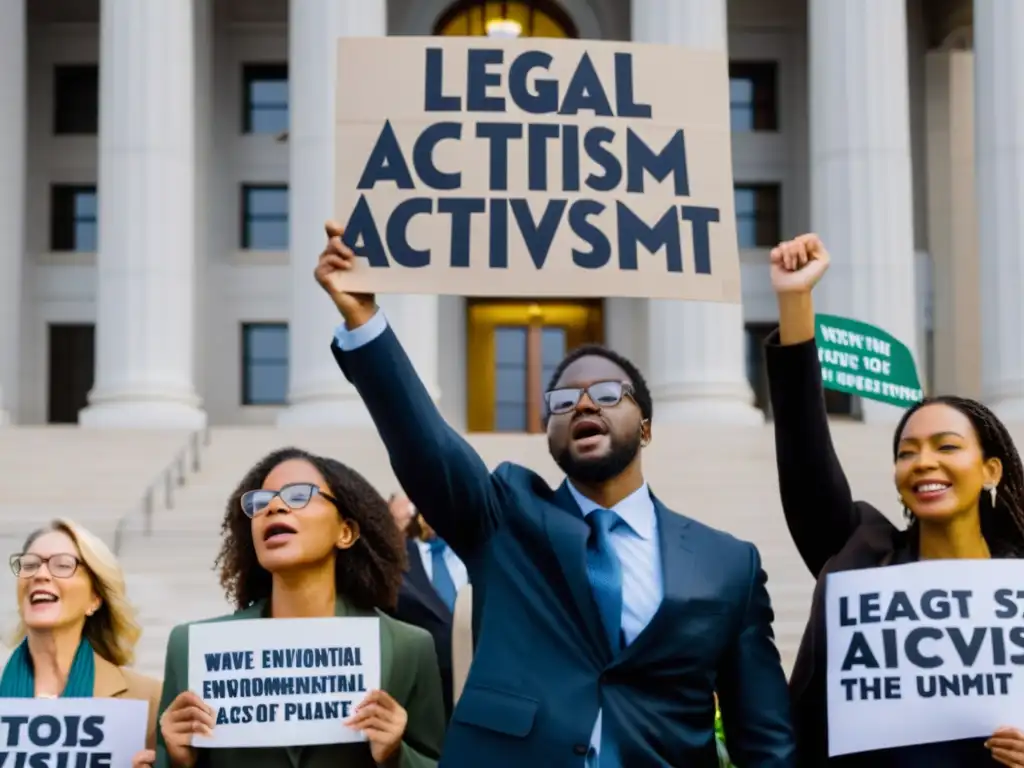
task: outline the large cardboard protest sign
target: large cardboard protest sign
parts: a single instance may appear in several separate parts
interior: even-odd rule
[[[628,296],[735,302],[741,300],[732,179],[727,64],[725,54],[664,46],[577,40],[389,37],[339,40],[336,145],[336,218],[346,227],[345,240],[362,259],[349,284],[353,291],[518,296]]]
[[[1024,726],[1024,562],[1017,560],[945,560],[829,574],[826,589],[827,655],[828,661],[827,699],[830,755],[837,755],[923,743],[990,736],[999,725]]]
[[[215,710],[216,723],[211,737],[193,737],[195,747],[244,747],[297,746],[365,741],[365,737],[342,724],[370,691],[380,687],[381,669],[379,618],[304,619],[244,620],[191,625],[189,629],[189,687]]]
[[[128,699],[90,698],[30,699],[20,698],[0,699],[0,767],[5,768],[121,768],[131,765],[133,756],[144,748],[148,724],[148,702]]]

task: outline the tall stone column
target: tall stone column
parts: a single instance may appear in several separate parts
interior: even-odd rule
[[[974,398],[980,397],[982,369],[981,301],[975,180],[974,100],[974,54],[964,50],[938,50],[927,53],[926,61],[926,104],[928,244],[933,266],[933,337],[934,381],[930,382],[935,392],[956,394]]]
[[[0,182],[4,203],[0,208],[0,427],[14,421],[18,405],[18,379],[20,368],[20,340],[22,329],[22,267],[25,251],[25,172],[27,108],[26,77],[26,42],[27,32],[24,0],[0,0],[0,81],[0,99],[5,106],[0,112]]]
[[[1024,51],[1020,46],[1020,35],[1024,25],[1024,3],[1013,0],[974,0],[976,187],[977,191],[982,325],[982,397],[1005,421],[1024,422],[1024,307],[1020,306],[1024,288]]]
[[[369,424],[369,415],[354,389],[340,373],[328,348],[340,318],[337,311],[313,280],[313,269],[324,244],[323,222],[334,217],[336,51],[338,38],[386,36],[386,0],[292,0],[290,7],[290,54],[291,124],[289,134],[290,155],[291,269],[290,362],[289,407],[280,412],[279,424],[290,426],[337,426]],[[431,391],[437,393],[438,304],[435,296],[380,296],[381,305]],[[367,73],[350,73],[356,77],[365,77]]]
[[[811,188],[811,217],[813,230],[822,237],[832,256],[832,266],[822,288],[818,310],[855,319],[883,328],[910,348],[919,367],[912,201],[906,3],[887,0],[809,0],[809,45]],[[864,420],[872,423],[897,421],[901,409],[863,399]]]
[[[649,381],[656,406],[658,423],[690,423],[761,424],[764,414],[753,405],[753,394],[745,371],[745,334],[742,305],[650,299],[648,303]],[[632,0],[633,39],[638,42],[672,44],[694,49],[727,50],[726,0]]]
[[[391,325],[401,341],[420,378],[434,401],[439,402],[441,395],[439,376],[439,335],[440,309],[438,296],[425,294],[406,295],[392,294],[378,296],[378,303],[387,316]]]
[[[100,119],[98,187],[99,227],[96,384],[79,419],[82,426],[199,429],[207,422],[194,385],[195,242],[194,17],[193,0],[102,0],[100,31]]]

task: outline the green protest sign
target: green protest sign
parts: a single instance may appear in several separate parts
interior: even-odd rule
[[[816,315],[816,339],[824,388],[843,392],[901,407],[908,407],[922,399],[923,394],[911,353],[906,346],[881,329],[858,321],[830,315]]]

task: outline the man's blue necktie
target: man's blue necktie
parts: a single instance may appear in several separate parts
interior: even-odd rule
[[[428,541],[431,553],[432,571],[432,583],[439,596],[453,612],[457,594],[457,591],[444,557],[447,546],[442,539],[436,537]]]
[[[618,514],[609,509],[596,509],[586,517],[592,531],[587,544],[587,569],[595,600],[613,655],[618,655],[622,647],[621,619],[623,602],[622,591],[622,574],[620,561],[612,545],[611,530],[620,520]],[[621,765],[614,742],[609,736],[608,724],[605,720],[602,724],[601,750],[599,759],[592,749],[585,762],[588,767],[617,768]]]
[[[606,509],[596,509],[586,517],[591,529],[587,550],[587,569],[594,596],[613,654],[617,655],[621,648],[622,582],[621,564],[611,542],[611,530],[620,519],[614,511]]]

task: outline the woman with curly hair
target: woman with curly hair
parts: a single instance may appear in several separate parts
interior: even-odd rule
[[[0,698],[129,698],[149,702],[149,725],[146,736],[147,747],[154,746],[160,682],[131,671],[135,647],[142,633],[126,596],[124,575],[113,553],[100,539],[71,521],[60,518],[29,535],[20,552],[10,558],[11,568],[17,579],[19,623],[13,638],[15,649],[0,674]]]
[[[404,544],[385,501],[361,475],[339,462],[289,447],[267,456],[248,473],[229,500],[222,527],[223,543],[218,559],[223,589],[239,610],[217,620],[369,616],[380,618],[382,688],[369,693],[345,725],[366,734],[366,742],[283,748],[233,748],[198,750],[191,746],[192,734],[210,735],[215,725],[212,709],[188,688],[188,624],[175,627],[168,642],[156,763],[161,768],[223,768],[306,767],[367,768],[383,765],[405,768],[425,768],[436,765],[444,732],[444,711],[433,641],[429,633],[388,617],[384,611],[395,606],[405,564]]]

